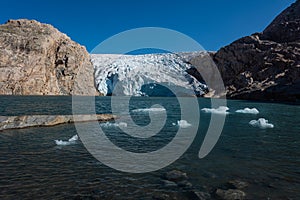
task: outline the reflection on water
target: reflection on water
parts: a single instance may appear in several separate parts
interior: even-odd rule
[[[300,107],[280,104],[273,104],[244,101],[228,101],[229,111],[221,137],[213,151],[206,157],[200,160],[197,156],[210,119],[210,114],[202,112],[198,134],[193,144],[181,158],[171,165],[158,171],[145,174],[134,174],[118,172],[102,164],[90,155],[80,141],[70,145],[62,146],[55,145],[55,140],[67,140],[76,134],[76,130],[73,124],[68,124],[51,127],[39,127],[24,129],[1,131],[0,136],[0,199],[101,199],[150,199],[157,194],[177,194],[180,199],[189,198],[179,187],[165,187],[161,182],[161,175],[173,169],[178,169],[187,173],[194,189],[211,192],[230,180],[237,179],[243,180],[249,183],[249,187],[244,189],[249,199],[300,199],[300,129],[299,125],[300,115]],[[153,141],[137,140],[121,133],[117,126],[105,126],[107,134],[114,143],[128,150],[140,152],[144,150],[151,151],[160,148],[174,138],[174,132],[178,128],[172,124],[181,119],[174,98],[158,98],[148,99],[144,97],[132,101],[131,110],[150,107],[152,103],[163,102],[168,113],[168,119],[167,124],[157,138]],[[71,114],[71,97],[0,97],[1,101],[0,110],[1,115],[42,114]],[[250,126],[249,121],[259,118],[266,118],[274,125],[274,129],[262,129]],[[103,113],[109,111],[110,107],[109,97],[97,98],[97,113]],[[132,112],[133,120],[140,125],[147,125],[149,118],[147,112]],[[235,113],[235,110],[246,108],[258,108],[259,114],[255,115]],[[200,99],[200,108],[209,107],[209,99]]]

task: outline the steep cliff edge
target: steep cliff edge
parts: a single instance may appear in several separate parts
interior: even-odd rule
[[[221,73],[227,92],[227,98],[260,100],[295,101],[300,100],[300,1],[298,0],[273,20],[273,22],[261,33],[257,33],[240,39],[227,46],[222,48],[212,56]]]
[[[10,20],[5,24],[0,26],[0,94],[5,95],[70,95],[74,94],[79,95],[92,95],[96,94],[93,77],[93,67],[88,53],[84,47],[71,40],[68,36],[60,32],[52,26],[47,24],[43,24],[34,20],[19,19],[21,20]]]

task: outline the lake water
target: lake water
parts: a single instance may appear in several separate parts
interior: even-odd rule
[[[180,158],[170,165],[154,172],[138,174],[121,172],[110,168],[95,159],[86,149],[80,140],[73,144],[65,146],[57,146],[54,141],[58,139],[67,140],[77,133],[74,124],[66,124],[50,127],[38,127],[14,130],[7,130],[0,132],[0,199],[151,199],[155,195],[167,194],[182,199],[191,199],[185,190],[176,186],[168,187],[162,184],[162,175],[170,170],[177,169],[187,173],[194,190],[203,191],[211,193],[217,188],[223,187],[228,181],[237,179],[248,182],[249,186],[243,190],[249,199],[300,199],[300,106],[295,105],[228,100],[229,113],[226,117],[225,125],[219,140],[213,150],[203,159],[198,159],[198,153],[210,121],[210,115],[201,111],[198,134],[190,147]],[[113,143],[129,151],[140,153],[154,151],[161,148],[172,140],[178,128],[175,124],[180,118],[180,112],[176,98],[154,98],[140,97],[131,99],[130,109],[147,108],[154,104],[162,104],[167,110],[167,119],[166,124],[158,136],[148,140],[132,138],[121,133],[119,127],[109,126],[104,128],[108,136]],[[72,114],[72,101],[71,97],[1,96],[0,115],[47,114]],[[96,101],[96,113],[110,113],[110,97],[98,97]],[[132,117],[137,124],[144,126],[151,122],[147,112],[132,112]],[[275,128],[265,129],[249,126],[250,121],[263,117],[273,124]],[[247,107],[256,108],[261,112],[257,115],[235,113],[235,111]],[[200,108],[210,108],[210,99],[198,99]],[[119,113],[121,122],[127,119],[122,117],[122,113]],[[160,113],[153,115],[159,117]]]

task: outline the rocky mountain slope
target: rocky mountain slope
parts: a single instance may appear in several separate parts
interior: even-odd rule
[[[253,35],[242,38],[222,48],[212,56],[221,73],[227,92],[227,98],[262,100],[278,100],[295,101],[300,99],[300,1],[298,0],[284,11],[261,33],[254,33]]]
[[[43,24],[33,20],[28,20],[22,19],[20,20],[10,20],[5,24],[0,26],[0,94],[11,95],[67,95],[76,94],[81,95],[94,94],[96,92],[93,81],[93,67],[89,55],[84,47],[76,43],[64,34],[60,32],[52,26],[47,24]]]

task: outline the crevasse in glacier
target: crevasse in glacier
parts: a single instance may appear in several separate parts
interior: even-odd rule
[[[197,80],[186,72],[192,67],[186,60],[190,54],[184,53],[179,54],[167,53],[163,54],[128,55],[110,54],[91,54],[91,57],[95,72],[95,84],[100,93],[104,95],[110,95],[147,96],[196,96],[194,95],[201,96],[207,92],[207,86]]]

